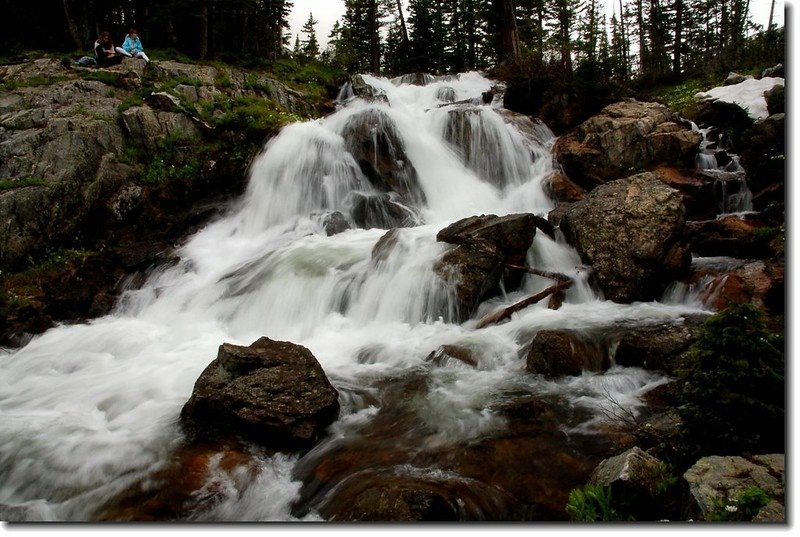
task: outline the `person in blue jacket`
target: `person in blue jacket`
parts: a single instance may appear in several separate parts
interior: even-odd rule
[[[122,47],[117,47],[116,51],[121,54],[131,57],[141,58],[145,60],[145,62],[149,62],[149,58],[144,52],[142,44],[137,31],[134,27],[130,29],[124,40]]]

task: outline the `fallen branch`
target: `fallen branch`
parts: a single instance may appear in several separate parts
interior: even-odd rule
[[[569,280],[573,280],[571,277],[564,274],[541,270],[535,268],[522,266],[514,264],[506,264],[505,266],[510,269],[524,271],[536,275],[556,280],[560,282]]]
[[[492,324],[499,322],[508,318],[514,313],[540,301],[545,298],[558,292],[568,288],[573,284],[573,280],[564,280],[536,294],[506,308],[492,313],[483,317],[478,323],[476,328],[480,329]]]

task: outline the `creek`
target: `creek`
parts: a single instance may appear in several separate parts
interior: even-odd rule
[[[546,126],[508,114],[497,101],[484,105],[481,97],[494,83],[473,72],[419,86],[364,75],[364,80],[384,97],[366,101],[343,92],[339,110],[325,119],[290,125],[268,143],[251,168],[247,193],[176,251],[179,263],[155,269],[144,286],[127,290],[112,314],[84,324],[58,326],[0,357],[0,509],[6,520],[97,520],[111,516],[109,503],[154,478],[186,440],[178,418],[196,380],[223,342],[248,345],[262,336],[297,343],[311,350],[340,394],[341,415],[322,442],[306,454],[274,454],[249,445],[243,465],[226,465],[211,456],[193,507],[180,516],[192,520],[320,520],[341,513],[345,487],[412,482],[458,497],[460,519],[555,518],[570,487],[581,484],[612,441],[603,433],[615,408],[635,416],[644,409],[643,394],[668,380],[654,371],[613,366],[609,370],[550,380],[525,372],[525,356],[532,337],[543,329],[565,329],[598,334],[624,327],[680,322],[686,315],[708,312],[691,293],[650,303],[619,304],[604,300],[588,281],[579,256],[561,237],[537,233],[527,255],[528,266],[568,275],[576,281],[559,310],[548,309],[546,302],[528,307],[501,324],[475,329],[480,316],[553,285],[544,276],[526,275],[520,288],[486,300],[470,321],[456,321],[452,292],[433,268],[451,245],[435,241],[438,230],[472,215],[530,213],[545,217],[555,206],[544,187],[554,165],[550,150],[555,138]],[[376,139],[402,141],[403,162],[392,144],[373,155],[375,167],[388,154],[400,185],[386,203],[368,204],[360,228],[354,216],[356,204],[387,197],[368,177],[348,146],[347,131],[362,129],[366,117]],[[479,358],[474,367],[454,359],[435,363],[425,359],[444,344],[463,347]],[[379,264],[373,261],[373,248],[392,222],[401,223],[394,246]],[[325,226],[334,211],[343,214],[352,228],[328,237]]]

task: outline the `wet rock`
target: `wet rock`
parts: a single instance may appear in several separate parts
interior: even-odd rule
[[[774,252],[770,244],[773,235],[757,225],[735,216],[730,216],[724,218],[691,222],[687,222],[686,235],[691,245],[692,251],[695,255],[706,257],[723,256],[744,259],[765,259],[773,256]]]
[[[556,159],[570,179],[587,190],[609,181],[622,178],[660,164],[691,165],[701,140],[701,134],[681,127],[673,113],[666,106],[656,103],[647,103],[630,100],[609,105],[599,114],[586,121],[569,133],[559,138],[554,148]]]
[[[751,130],[747,132],[747,143],[742,145],[740,162],[746,171],[748,183],[756,199],[761,192],[769,189],[773,190],[773,197],[779,196],[784,192],[785,176],[785,117],[784,113],[778,113],[754,124]],[[764,206],[756,204],[757,209]]]
[[[480,303],[491,295],[496,289],[504,271],[505,259],[501,250],[493,243],[483,239],[470,239],[447,251],[434,268],[436,272],[450,287],[455,295],[457,311],[456,318],[461,323],[472,317]]]
[[[558,202],[565,202],[569,203],[579,201],[586,196],[586,191],[581,187],[562,174],[557,172],[552,172],[546,179],[546,188],[551,198],[553,198]]]
[[[364,174],[377,189],[384,192],[394,192],[404,200],[417,206],[425,203],[425,195],[418,183],[418,174],[405,153],[405,145],[391,118],[382,109],[370,108],[351,117],[344,128],[343,133],[346,148],[353,156]]]
[[[326,216],[323,222],[323,227],[327,236],[335,235],[341,233],[350,229],[350,225],[342,213],[338,211],[336,211]]]
[[[397,243],[397,237],[399,230],[397,229],[391,229],[378,240],[372,250],[371,257],[373,264],[377,264],[388,259]]]
[[[604,346],[580,337],[570,331],[552,330],[545,330],[540,332],[533,338],[526,362],[526,370],[531,373],[542,375],[546,378],[550,379],[562,376],[571,376],[580,375],[583,370],[602,370],[608,367],[608,355]]]
[[[443,86],[438,89],[436,93],[436,99],[440,101],[450,103],[455,102],[456,98],[456,93],[454,88],[447,86]]]
[[[501,490],[493,490],[478,481],[467,479],[459,475],[407,467],[400,467],[395,469],[379,470],[369,470],[355,474],[335,488],[328,503],[321,508],[323,515],[330,521],[415,522],[499,520],[498,511],[508,510],[513,499]]]
[[[784,64],[780,63],[770,68],[766,68],[762,73],[762,78],[767,77],[784,77],[785,70],[784,69]]]
[[[339,409],[338,395],[313,355],[303,346],[261,338],[248,347],[225,344],[221,346],[217,357],[203,372],[196,382],[192,395],[181,412],[181,419],[200,434],[224,435],[240,435],[270,446],[285,448],[303,447],[312,444],[337,417]]]
[[[719,311],[723,310],[731,303],[753,303],[771,314],[779,315],[785,313],[785,268],[783,262],[757,261],[742,263],[732,267],[719,269],[714,267],[700,268],[694,271],[689,279],[690,283],[705,281],[700,297],[704,305]]]
[[[424,86],[435,81],[434,77],[427,73],[417,72],[415,73],[411,73],[405,74],[400,77],[393,79],[393,82],[398,85],[405,84],[420,86]]]
[[[443,367],[454,363],[466,365],[475,368],[479,366],[479,359],[471,349],[464,347],[452,345],[443,345],[426,357],[425,361],[433,364],[439,367]]]
[[[715,174],[699,170],[660,166],[652,171],[663,183],[680,192],[686,211],[686,219],[707,219],[714,218],[720,211],[720,196],[716,195],[715,188],[718,178]]]
[[[377,228],[382,229],[388,229],[402,227],[412,227],[416,221],[416,216],[413,211],[396,200],[389,194],[353,194],[351,215],[355,224],[360,228],[367,229]]]
[[[507,290],[518,288],[523,277],[520,271],[505,271],[505,264],[524,265],[526,255],[538,227],[553,233],[552,226],[543,218],[530,214],[515,214],[501,217],[490,215],[473,216],[456,222],[437,233],[437,240],[458,245],[455,249],[448,251],[436,267],[437,273],[454,286],[459,311],[458,318],[463,321],[471,317],[479,303],[495,289],[502,277]]]
[[[719,509],[729,505],[735,507],[738,496],[749,487],[759,487],[778,505],[771,504],[766,506],[764,516],[760,516],[760,521],[784,521],[786,516],[783,512],[785,479],[785,458],[783,454],[756,455],[748,458],[733,456],[711,456],[700,459],[683,476],[689,485],[691,497],[691,508],[700,520],[713,520]]]
[[[559,225],[569,241],[576,247],[584,262],[592,266],[598,282],[607,299],[622,303],[653,300],[659,298],[669,283],[687,274],[691,259],[688,244],[683,237],[685,211],[680,194],[675,190],[666,186],[653,173],[643,173],[603,185],[593,191],[583,200],[572,204],[566,211]]]
[[[549,235],[553,234],[552,226],[544,219],[535,215],[527,213],[521,213],[499,217],[495,215],[484,215],[469,217],[458,221],[439,231],[437,235],[437,241],[458,244],[475,239],[487,240],[497,246],[510,262],[517,262],[524,261],[524,257],[532,243],[537,227],[547,229]]]
[[[361,75],[353,75],[350,79],[351,87],[354,95],[360,97],[370,100],[382,97],[385,98],[385,92],[368,84]]]
[[[647,369],[661,371],[670,375],[674,375],[677,369],[682,365],[680,361],[682,356],[698,338],[700,328],[704,320],[704,317],[690,317],[678,324],[672,324],[649,327],[640,327],[626,332],[619,340],[614,355],[615,364],[628,367],[639,367]]]

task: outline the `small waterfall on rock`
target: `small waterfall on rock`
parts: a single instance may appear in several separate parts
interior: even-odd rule
[[[343,88],[338,112],[324,119],[291,125],[269,142],[252,167],[248,190],[223,218],[209,224],[175,252],[179,262],[155,271],[144,286],[126,292],[113,314],[84,324],[59,326],[0,357],[0,515],[16,520],[126,520],[143,516],[142,509],[181,508],[178,517],[193,520],[320,520],[347,502],[347,485],[405,487],[411,480],[460,495],[460,515],[473,520],[508,516],[512,495],[524,490],[541,499],[544,517],[564,507],[546,504],[553,490],[574,485],[599,453],[593,426],[604,419],[603,402],[609,397],[634,415],[643,405],[640,395],[666,381],[662,375],[634,367],[613,367],[605,373],[549,380],[525,372],[525,357],[533,335],[544,329],[569,329],[584,333],[609,333],[622,326],[678,322],[703,308],[683,302],[618,304],[598,298],[577,253],[560,236],[537,232],[527,253],[527,263],[545,275],[525,274],[518,288],[501,289],[464,322],[458,322],[454,291],[436,267],[455,246],[435,240],[438,232],[459,219],[484,214],[532,213],[545,218],[554,205],[542,186],[552,167],[552,133],[545,126],[481,101],[494,83],[475,72],[440,80],[417,75],[392,81],[363,74],[363,79],[386,99],[352,98],[353,87]],[[264,335],[310,348],[339,392],[342,412],[325,439],[307,454],[283,455],[250,445],[238,450],[219,445],[209,459],[181,450],[186,440],[178,419],[196,380],[224,341],[246,346]],[[479,316],[551,286],[548,270],[575,278],[559,309],[550,309],[545,301],[515,313],[509,321],[475,330]],[[170,485],[200,481],[180,505],[170,505],[169,470],[178,458],[190,468]],[[517,475],[520,458],[540,473]],[[442,359],[453,347],[474,358]],[[485,453],[496,453],[505,463],[488,465]],[[545,431],[537,420],[564,420]],[[527,416],[523,427],[508,420],[510,415]]]
[[[700,129],[696,124],[692,123],[692,129],[701,133],[703,137],[695,163],[696,168],[716,176],[715,190],[720,200],[720,213],[724,215],[731,214],[740,214],[752,211],[752,194],[747,184],[745,170],[739,163],[739,156],[731,153],[721,146],[720,141],[712,138],[714,127]]]

